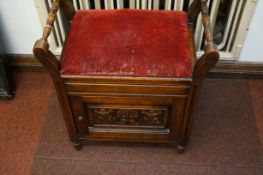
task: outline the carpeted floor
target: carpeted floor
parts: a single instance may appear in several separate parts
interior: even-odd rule
[[[51,81],[46,73],[15,73],[18,86],[16,96],[12,101],[0,101],[0,138],[1,142],[0,153],[0,173],[5,175],[14,174],[39,174],[43,175],[64,174],[125,175],[130,175],[188,174],[244,174],[259,175],[263,174],[263,80],[246,80],[212,79],[205,80],[190,142],[184,154],[178,154],[173,147],[161,144],[117,143],[91,143],[79,152],[75,151],[68,138],[56,95]]]

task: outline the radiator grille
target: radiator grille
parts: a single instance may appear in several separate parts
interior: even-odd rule
[[[256,3],[255,0],[209,0],[208,2],[209,6],[212,26],[214,30],[214,35],[215,41],[218,45],[221,55],[221,60],[234,60],[238,59],[245,37],[251,16]],[[183,10],[187,11],[193,0],[73,0],[73,3],[76,10],[83,9],[119,9],[128,8],[132,9],[163,10]],[[55,24],[50,41],[52,51],[58,55],[61,53],[68,26],[66,21],[60,11],[58,13],[58,19]],[[201,20],[201,16],[199,16],[195,32],[196,47],[198,51],[198,55],[202,54],[202,50],[204,45],[204,31]],[[52,0],[35,0],[43,25],[52,4]]]

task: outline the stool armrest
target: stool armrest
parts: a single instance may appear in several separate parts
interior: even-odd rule
[[[34,56],[38,59],[38,61],[44,65],[44,66],[48,71],[53,79],[53,80],[57,81],[58,79],[60,67],[60,63],[59,62],[53,53],[49,51],[49,45],[47,41],[48,38],[52,30],[54,23],[56,19],[58,9],[60,4],[60,0],[54,0],[49,14],[47,19],[46,24],[44,27],[42,37],[38,40],[36,41],[34,46],[33,49]]]
[[[194,66],[193,74],[193,78],[195,83],[200,83],[207,74],[212,67],[214,67],[219,59],[219,52],[217,46],[214,42],[213,33],[210,20],[208,7],[207,4],[207,0],[195,0],[192,4],[188,12],[188,16],[189,20],[190,23],[194,23],[196,21],[199,14],[201,11],[202,17],[202,21],[204,28],[205,41],[206,41],[204,50],[204,54],[197,60]]]
[[[58,8],[59,8],[60,0],[54,0],[49,14],[45,25],[43,30],[42,37],[38,40],[36,42],[33,50],[37,47],[35,46],[41,47],[42,50],[46,53],[47,53],[49,48],[49,43],[48,45],[47,40],[52,30],[54,23],[56,19]]]

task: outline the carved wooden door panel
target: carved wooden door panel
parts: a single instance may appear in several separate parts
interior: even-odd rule
[[[86,96],[82,97],[72,96],[70,99],[72,105],[72,109],[79,135],[84,138],[110,139],[137,140],[149,140],[162,141],[174,139],[178,139],[180,137],[180,133],[182,126],[182,120],[185,110],[184,106],[186,106],[187,97],[183,96],[173,97],[132,97],[122,96],[118,97],[106,96]]]

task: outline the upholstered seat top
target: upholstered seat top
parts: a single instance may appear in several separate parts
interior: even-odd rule
[[[96,76],[149,77],[161,77],[184,78],[191,77],[192,73],[188,35],[187,18],[186,13],[178,11],[119,10],[82,10],[77,12],[72,22],[67,41],[65,44],[61,60],[62,67],[61,70],[61,75]]]

